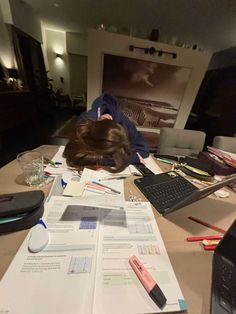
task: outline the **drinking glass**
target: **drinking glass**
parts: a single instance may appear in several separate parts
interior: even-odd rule
[[[24,178],[27,185],[32,186],[38,185],[43,182],[44,170],[44,159],[42,154],[36,151],[26,151],[21,153],[17,156],[17,158],[18,162],[21,169],[22,169]]]

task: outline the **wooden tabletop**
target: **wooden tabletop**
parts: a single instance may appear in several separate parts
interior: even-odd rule
[[[184,296],[188,306],[188,313],[195,314],[208,314],[210,310],[211,283],[212,267],[212,259],[213,253],[204,251],[198,242],[188,242],[184,239],[188,236],[213,235],[218,233],[188,219],[188,216],[194,216],[224,229],[228,229],[236,217],[236,193],[228,189],[230,193],[229,197],[224,199],[219,199],[214,196],[210,196],[195,203],[178,210],[163,217],[153,208],[154,214],[174,270]],[[21,172],[16,159],[0,169],[0,194],[7,193],[25,191],[34,189],[25,185]],[[22,231],[0,236],[0,278],[2,278],[28,231]],[[127,201],[131,190],[132,194],[145,200],[146,199],[133,183],[134,178],[130,177],[125,180],[125,194]],[[46,157],[51,159],[59,147],[45,145],[38,148]],[[44,192],[46,197],[49,192],[51,184],[41,188]],[[167,164],[161,164],[162,170],[168,170]]]

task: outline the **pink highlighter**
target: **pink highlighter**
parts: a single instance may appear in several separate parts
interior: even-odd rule
[[[161,308],[165,305],[167,300],[160,288],[155,281],[151,276],[143,265],[135,255],[134,255],[129,259],[129,263],[144,287],[154,302]]]

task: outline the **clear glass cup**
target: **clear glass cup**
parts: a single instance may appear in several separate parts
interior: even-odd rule
[[[44,158],[42,154],[36,151],[26,151],[21,153],[17,155],[17,160],[21,169],[22,169],[24,178],[27,185],[32,186],[38,185],[43,182],[44,178]]]

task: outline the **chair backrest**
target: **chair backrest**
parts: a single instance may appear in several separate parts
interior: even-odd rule
[[[203,150],[206,135],[205,132],[192,130],[182,129],[178,129],[164,127],[160,129],[160,133],[158,149],[158,154],[180,155],[181,156],[198,155],[199,152]]]
[[[236,153],[236,137],[219,136],[215,136],[213,140],[212,146],[216,148],[218,148],[225,151],[233,153]]]

